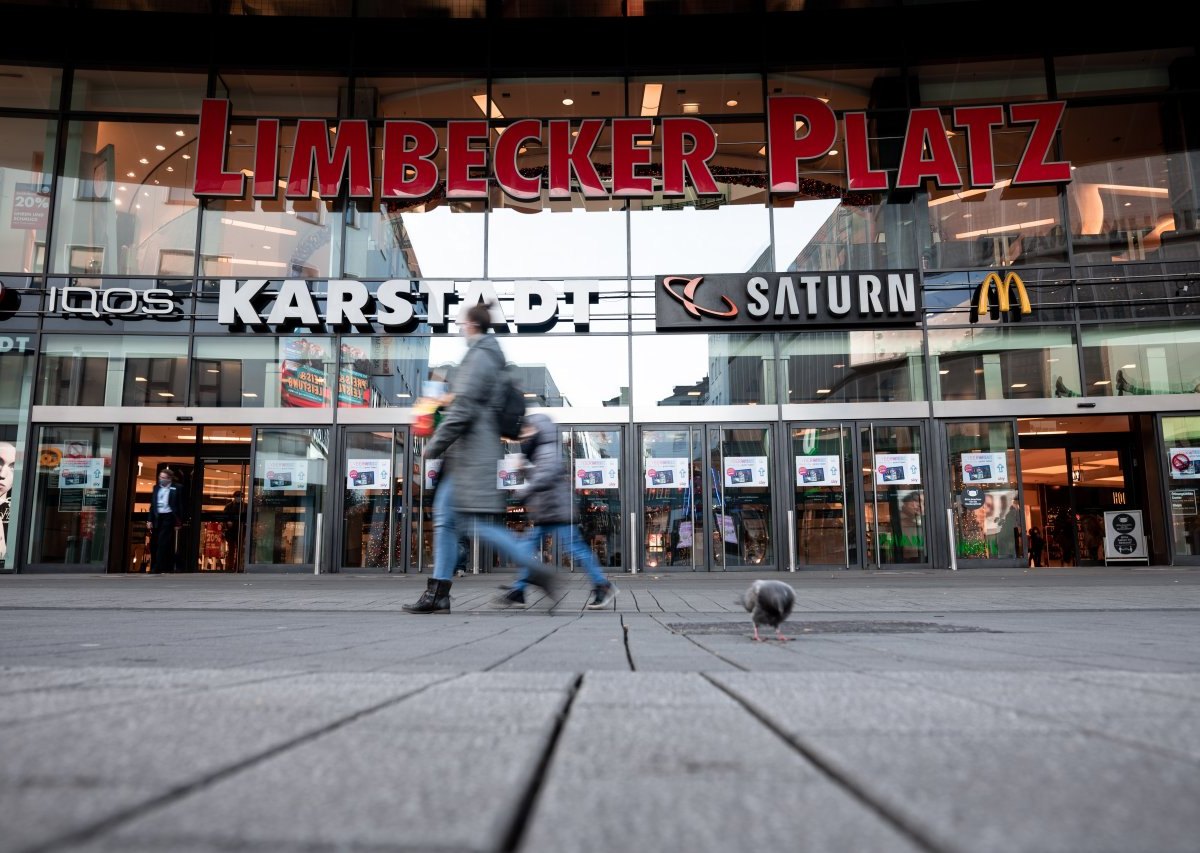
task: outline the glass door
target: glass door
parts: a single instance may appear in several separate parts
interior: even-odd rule
[[[403,563],[403,526],[397,523],[403,518],[404,498],[404,430],[397,431],[389,427],[353,429],[345,431],[341,475],[342,513],[340,529],[341,545],[340,567],[350,570],[391,570]]]
[[[246,496],[249,482],[249,460],[244,458],[225,458],[201,457],[196,479],[199,484],[200,496],[198,500],[195,526],[199,540],[196,551],[195,566],[198,571],[215,571],[236,572],[242,570],[245,539]]]
[[[330,433],[329,428],[257,428],[255,434],[250,535],[248,553],[248,567],[272,571],[311,571],[320,540],[328,534],[330,523],[322,516]]]
[[[769,425],[694,425],[673,427],[645,427],[640,430],[641,492],[641,567],[648,571],[686,570],[709,571],[778,568],[774,536],[773,489],[773,455]]]
[[[856,437],[852,427],[839,424],[828,425],[794,426],[791,431],[792,447],[794,550],[796,568],[858,568],[860,564],[859,538],[862,514],[858,509],[859,484],[854,464]]]
[[[865,543],[864,553],[867,565],[881,567],[894,564],[925,564],[929,562],[925,490],[927,475],[924,463],[922,428],[919,424],[887,424],[864,424],[858,427],[862,465],[862,484]]]

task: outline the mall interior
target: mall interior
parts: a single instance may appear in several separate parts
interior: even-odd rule
[[[440,470],[412,426],[426,384],[464,357],[456,310],[482,296],[496,299],[501,344],[531,408],[554,419],[574,482],[577,528],[608,573],[1200,565],[1200,80],[1194,36],[1184,27],[1128,27],[1094,14],[1068,32],[1049,25],[982,45],[954,30],[964,15],[1035,21],[1033,3],[761,0],[582,0],[576,3],[481,0],[65,0],[0,4],[6,19],[43,38],[5,40],[0,62],[0,572],[428,572],[432,564],[432,500]],[[661,322],[668,278],[836,276],[851,271],[914,276],[919,302],[913,316],[755,327],[702,316],[684,331]],[[389,127],[431,127],[438,181],[420,197],[400,197],[383,186]],[[770,109],[790,98],[829,108],[830,144],[776,172]],[[682,193],[670,191],[669,121],[690,116],[714,131],[707,189],[690,167]],[[157,477],[166,469],[183,501],[170,560],[153,550],[148,527]],[[496,466],[510,527],[525,531],[519,446],[508,442]],[[328,321],[348,282],[360,283],[375,322]],[[480,543],[463,541],[459,558],[465,572],[512,569]],[[353,187],[357,164],[337,142],[365,125],[367,189]],[[562,182],[550,150],[582,136],[592,144]],[[788,114],[785,142],[799,146],[819,133],[814,115]],[[216,150],[200,139],[206,100],[227,111]],[[198,191],[207,156],[237,189],[225,196]],[[515,194],[495,168],[506,156],[534,190]],[[407,323],[382,323],[388,292],[413,311]],[[515,148],[500,141],[521,120],[537,128]],[[572,572],[564,550],[544,541],[542,558]],[[310,120],[321,122],[321,145],[297,145]],[[633,143],[620,135],[628,119],[645,120]],[[483,128],[459,151],[458,127]]]

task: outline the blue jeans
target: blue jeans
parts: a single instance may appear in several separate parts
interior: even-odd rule
[[[491,515],[456,512],[453,508],[453,496],[452,479],[448,478],[438,483],[433,503],[434,549],[434,579],[447,581],[453,578],[458,555],[458,542],[461,535],[477,535],[480,540],[493,547],[508,560],[521,566],[522,574],[527,574],[529,570],[541,566],[535,555],[532,539],[528,542],[519,537]]]
[[[583,540],[577,525],[566,524],[536,525],[525,538],[532,548],[546,536],[550,536],[563,547],[575,566],[582,565],[594,586],[605,586],[609,583],[593,553]],[[514,589],[523,590],[528,584],[528,572],[523,568],[513,585]]]

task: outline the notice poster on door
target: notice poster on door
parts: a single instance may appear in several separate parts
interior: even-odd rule
[[[390,461],[383,459],[364,459],[348,458],[346,462],[347,482],[346,489],[351,490],[361,490],[387,488],[389,481]]]
[[[308,460],[291,460],[267,459],[262,463],[264,491],[276,491],[305,490],[307,486]]]
[[[444,460],[440,459],[424,460],[423,481],[423,488],[426,490],[432,490],[436,488]]]
[[[1171,479],[1200,479],[1200,448],[1170,448],[1168,455]]]
[[[575,490],[590,489],[618,489],[618,467],[616,459],[606,458],[596,459],[575,459]]]
[[[497,489],[509,491],[515,491],[525,488],[524,461],[523,454],[507,454],[503,459],[497,462]]]
[[[718,525],[722,536],[722,540],[726,543],[737,545],[738,541],[734,518],[730,515],[719,514],[717,517]]]
[[[919,454],[875,454],[875,479],[876,485],[919,485],[921,481],[920,463]]]
[[[997,453],[961,453],[962,474],[963,484],[980,483],[998,483],[1003,484],[1008,482],[1007,459],[1007,454],[1003,452]]]
[[[839,456],[796,456],[795,461],[796,469],[796,482],[799,487],[812,486],[841,486],[840,465]]]
[[[645,489],[684,489],[688,487],[690,482],[690,466],[687,458],[646,458],[645,463]]]
[[[768,478],[767,457],[759,457],[724,457],[724,484],[727,488],[750,487],[764,487],[768,485]]]
[[[59,489],[76,489],[99,488],[103,486],[103,479],[104,459],[92,457],[78,458],[64,458],[59,463]]]

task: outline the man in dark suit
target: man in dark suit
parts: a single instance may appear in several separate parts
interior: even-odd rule
[[[183,519],[182,494],[179,488],[173,483],[173,475],[169,469],[164,468],[159,473],[158,482],[152,490],[150,505],[150,517],[147,523],[151,533],[152,570],[158,572],[174,572],[176,563],[176,547],[177,531],[182,527]]]

